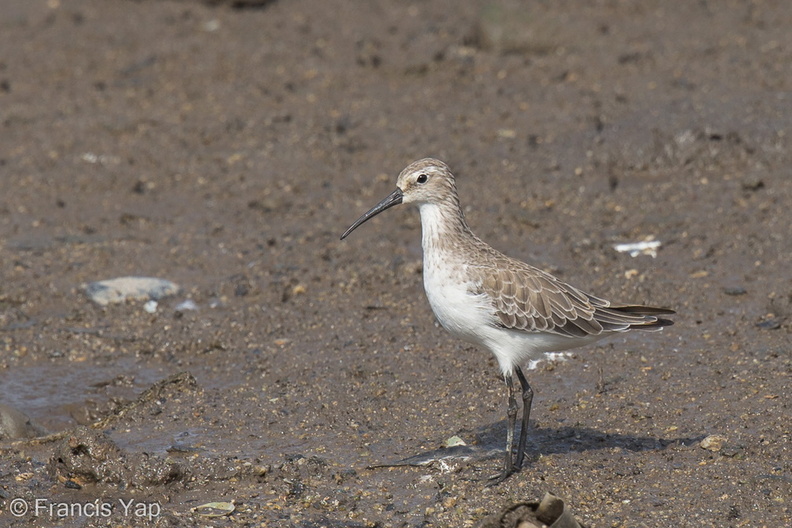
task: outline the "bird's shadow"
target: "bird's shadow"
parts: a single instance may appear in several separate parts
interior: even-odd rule
[[[530,428],[528,432],[528,449],[539,454],[558,454],[606,449],[619,448],[632,452],[647,451],[658,451],[666,449],[669,445],[690,445],[703,439],[706,435],[687,437],[668,438],[606,432],[587,427],[570,426],[556,427]],[[505,442],[506,432],[506,422],[502,421],[473,430],[471,436],[475,444],[485,446],[496,446]],[[518,430],[515,434],[519,434],[519,425]]]
[[[528,443],[525,455],[530,459],[543,455],[579,452],[618,448],[631,452],[650,451],[661,451],[673,445],[687,446],[701,441],[706,435],[688,437],[664,438],[605,432],[586,427],[565,426],[556,428],[531,428],[528,433]],[[442,461],[475,461],[492,459],[502,457],[505,451],[506,421],[501,421],[473,430],[462,430],[456,435],[464,440],[464,444],[445,446],[392,462],[386,462],[375,464],[369,467],[420,466]]]

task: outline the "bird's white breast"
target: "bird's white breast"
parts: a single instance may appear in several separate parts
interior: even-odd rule
[[[474,289],[468,277],[463,252],[457,247],[453,247],[453,226],[440,208],[433,204],[425,204],[420,207],[422,226],[423,266],[423,278],[425,291],[431,307],[440,324],[454,336],[479,345],[483,344],[480,335],[479,329],[492,323],[492,308],[488,298],[484,295],[471,293]]]
[[[462,265],[454,266],[449,270],[439,266],[437,262],[433,262],[431,257],[425,254],[423,279],[426,294],[433,312],[442,326],[455,336],[475,344],[482,344],[480,328],[491,325],[493,318],[489,301],[486,295],[469,293],[472,286],[464,277],[464,269]]]

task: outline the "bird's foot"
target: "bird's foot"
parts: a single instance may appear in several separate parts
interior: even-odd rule
[[[509,469],[505,469],[499,473],[487,479],[486,487],[493,487],[498,485],[507,480],[510,476],[519,471],[519,469],[513,467]]]

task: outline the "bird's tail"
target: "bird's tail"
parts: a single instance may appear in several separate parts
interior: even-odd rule
[[[634,320],[630,321],[629,328],[643,330],[658,330],[663,327],[670,326],[674,324],[672,320],[661,317],[663,315],[672,315],[676,313],[675,311],[670,309],[638,305],[612,305],[605,309],[605,310],[617,313]]]

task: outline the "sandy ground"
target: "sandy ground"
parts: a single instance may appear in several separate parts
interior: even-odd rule
[[[501,2],[271,0],[267,2],[5,0],[0,27],[0,400],[55,436],[0,440],[0,526],[214,526],[385,527],[472,526],[508,505],[556,493],[587,526],[776,527],[792,525],[792,460],[790,430],[792,195],[792,12],[785,1]],[[391,191],[403,165],[425,156],[440,157],[454,168],[470,227],[495,247],[601,296],[675,308],[677,324],[660,334],[623,337],[578,350],[566,361],[545,362],[528,374],[536,391],[528,468],[498,487],[484,487],[501,459],[448,460],[419,467],[368,468],[440,448],[454,434],[474,448],[498,448],[504,431],[505,393],[493,357],[450,337],[437,325],[422,292],[419,215],[408,207],[394,208],[342,241],[337,238],[356,217]],[[182,288],[150,313],[137,301],[101,307],[84,296],[82,283],[130,275],[168,278]],[[655,258],[617,253],[612,245],[651,238],[662,242]],[[233,503],[234,511],[214,518],[193,508],[209,502]],[[176,310],[188,298],[198,310]]]

